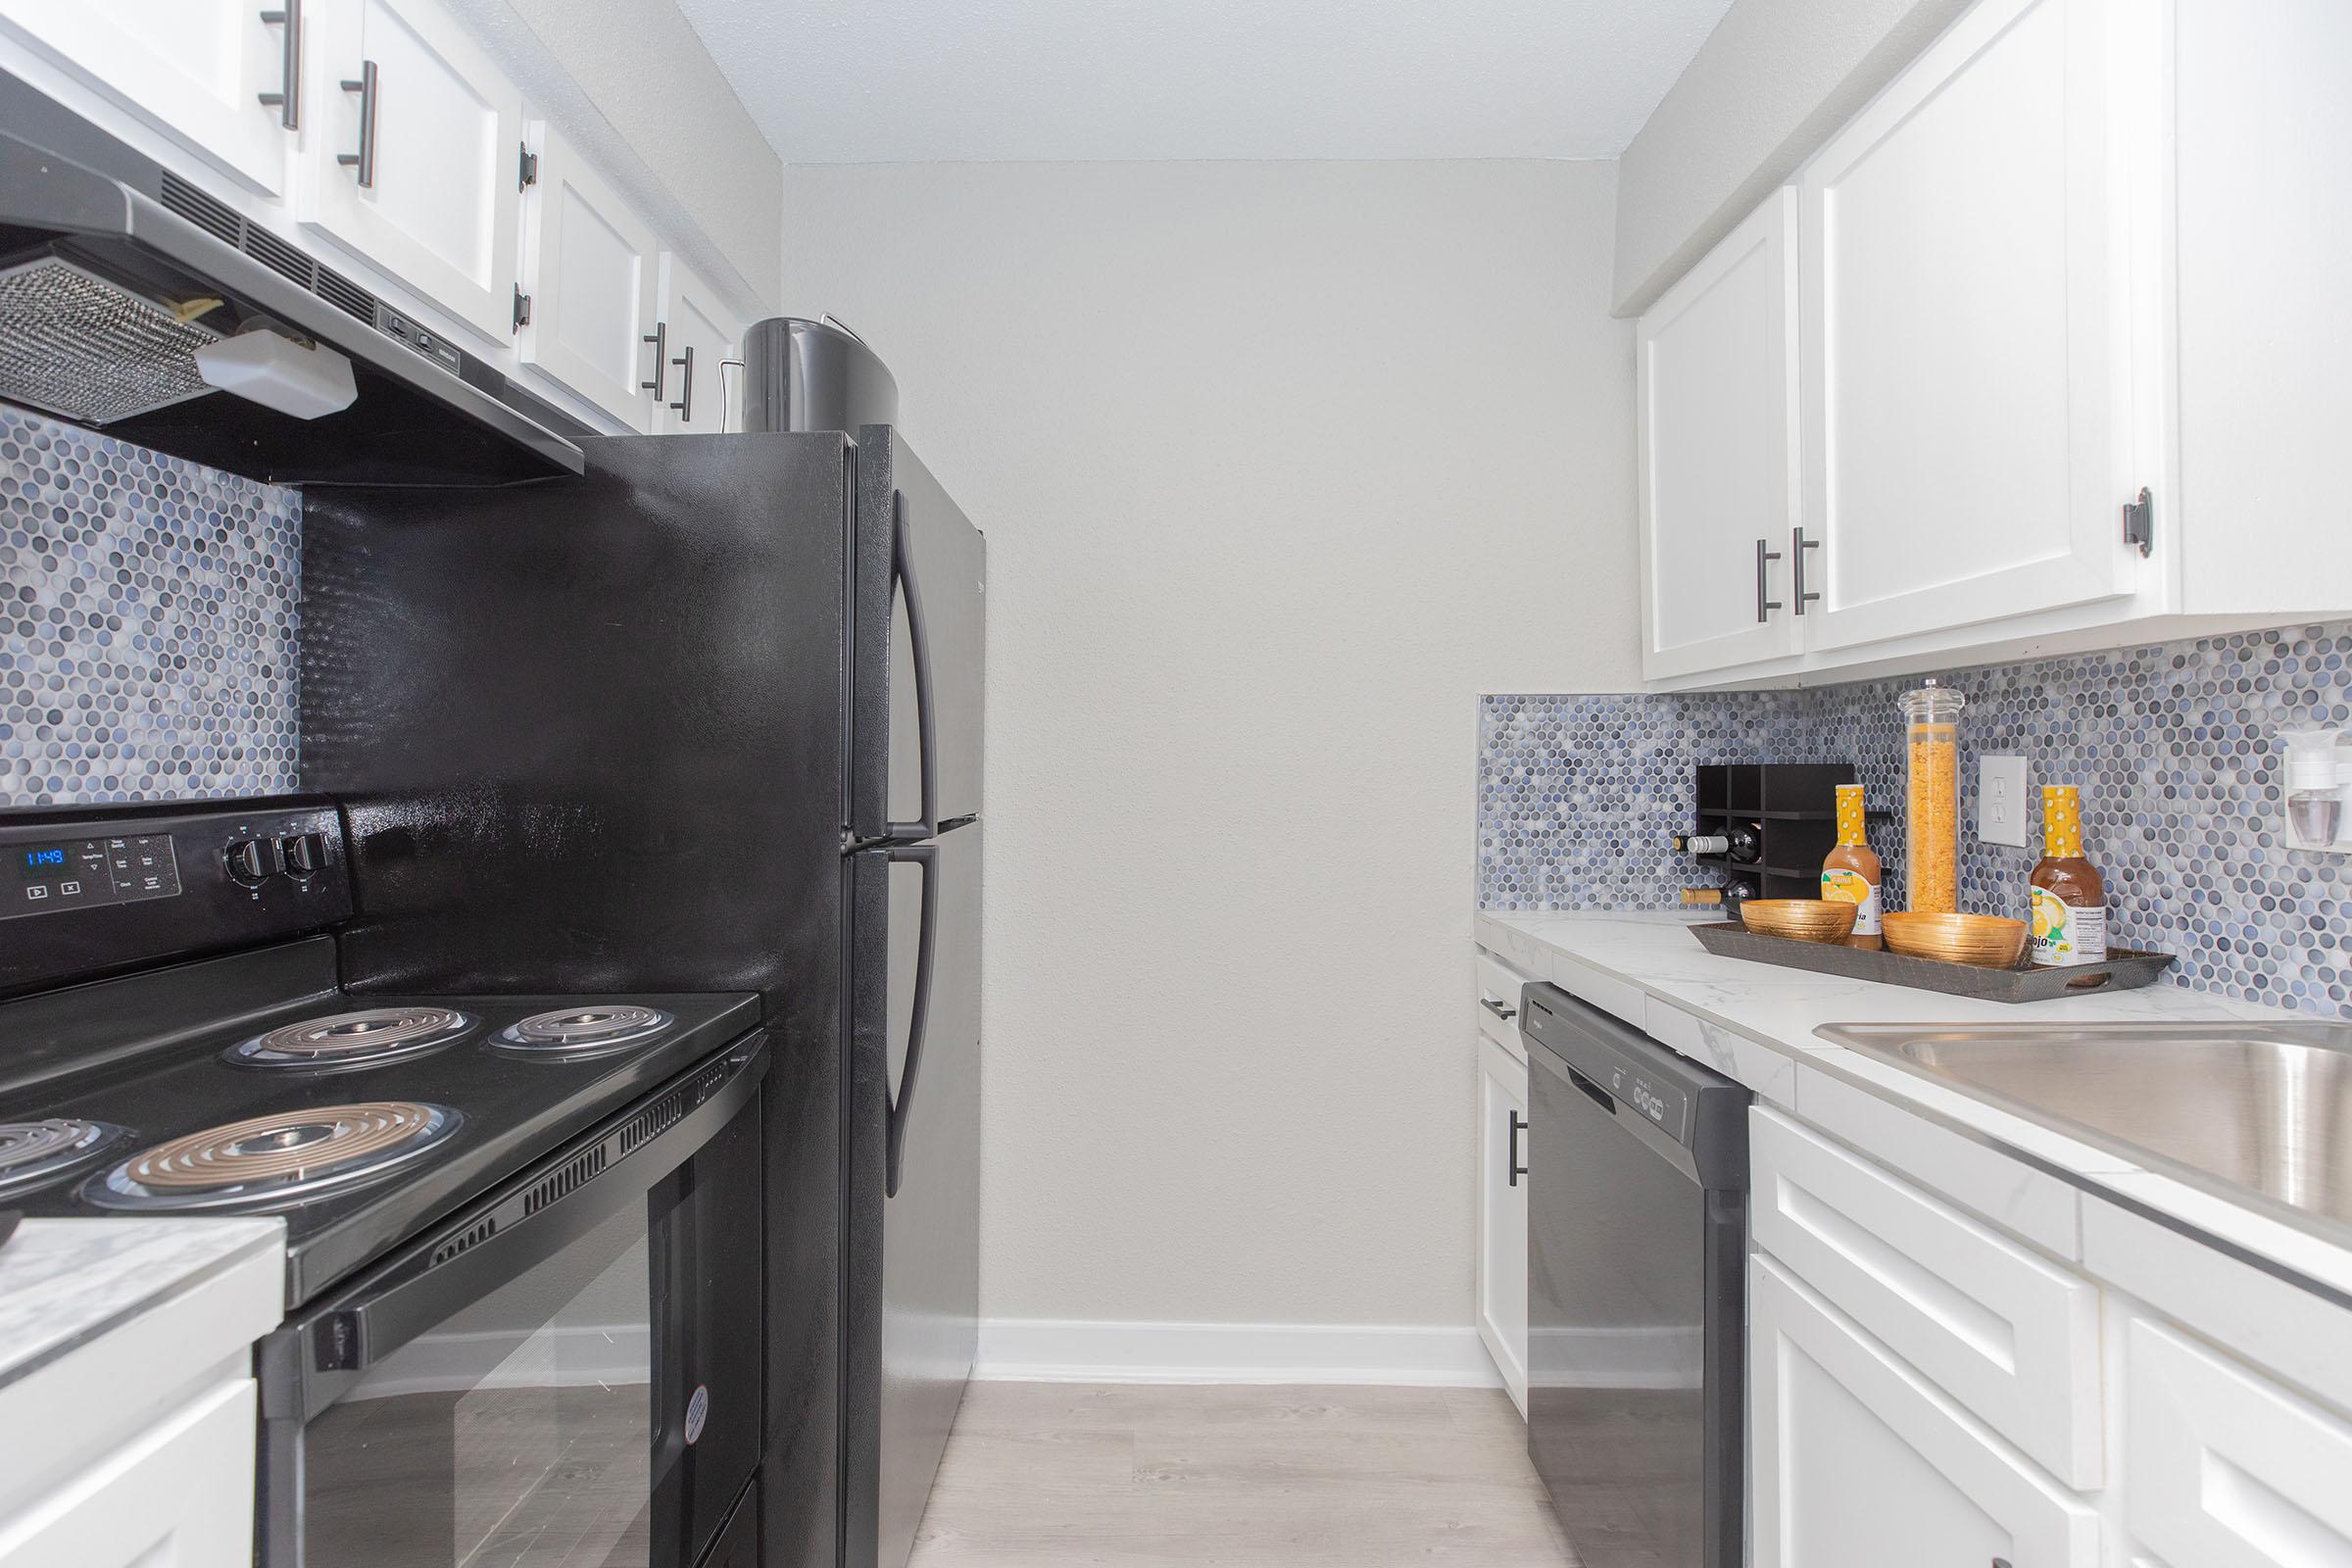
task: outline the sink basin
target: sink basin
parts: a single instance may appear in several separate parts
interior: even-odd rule
[[[2018,1024],[1941,1030],[1923,1026],[1827,1026],[1821,1037],[1986,1100],[2147,1165],[2260,1198],[2333,1229],[2352,1231],[2352,1026],[2315,1022],[2308,1024],[2101,1024],[2057,1027]]]

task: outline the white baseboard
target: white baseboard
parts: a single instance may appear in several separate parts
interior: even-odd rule
[[[1025,1319],[983,1319],[974,1377],[984,1380],[1152,1384],[1500,1386],[1500,1376],[1472,1326],[1287,1325]]]

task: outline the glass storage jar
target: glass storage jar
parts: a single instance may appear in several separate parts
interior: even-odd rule
[[[1927,913],[1958,913],[1959,745],[1958,719],[1965,703],[1965,695],[1928,681],[1921,688],[1901,694],[1898,703],[1907,723],[1907,768],[1905,879],[1908,910]]]

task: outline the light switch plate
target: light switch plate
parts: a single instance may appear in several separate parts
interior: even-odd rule
[[[1984,755],[1980,758],[1978,837],[1984,843],[2024,847],[2028,844],[2027,802],[2028,774],[2027,759],[2018,756]]]

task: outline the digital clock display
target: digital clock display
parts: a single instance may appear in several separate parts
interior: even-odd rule
[[[44,880],[65,869],[69,860],[65,846],[51,846],[21,850],[23,876],[25,881]]]

